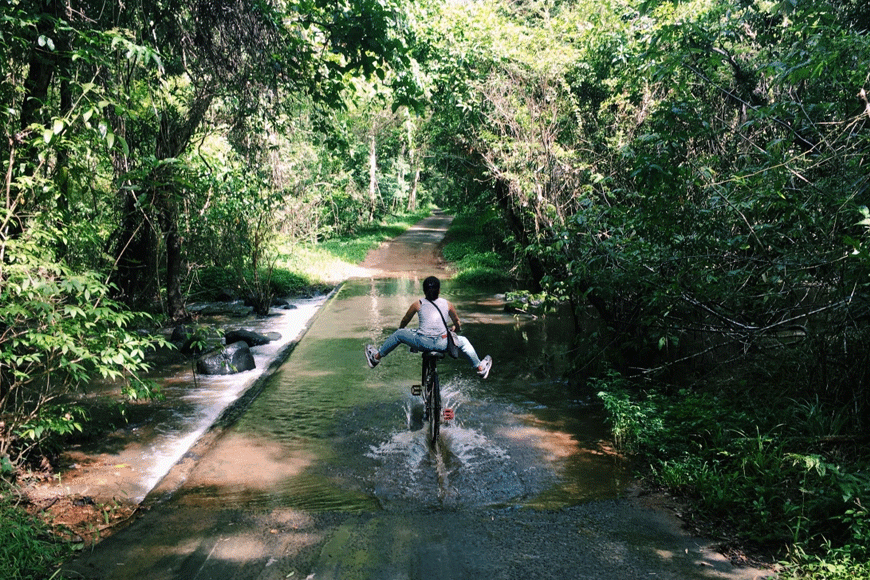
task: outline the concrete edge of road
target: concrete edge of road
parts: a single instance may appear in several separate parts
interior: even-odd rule
[[[259,377],[234,401],[225,408],[211,426],[204,432],[146,495],[140,503],[140,508],[146,510],[171,498],[183,485],[199,461],[213,446],[228,429],[233,426],[263,390],[268,381],[287,360],[323,310],[338,293],[345,283],[340,281],[327,296],[324,302],[305,324],[297,337],[282,348]]]

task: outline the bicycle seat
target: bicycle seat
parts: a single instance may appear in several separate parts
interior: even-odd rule
[[[410,348],[410,352],[415,353],[421,353],[423,357],[432,357],[438,359],[442,359],[446,356],[446,352],[444,351],[419,350],[414,348]]]

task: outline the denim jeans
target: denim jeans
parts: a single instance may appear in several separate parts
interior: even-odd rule
[[[447,337],[432,337],[419,334],[416,330],[404,328],[395,331],[384,343],[379,350],[381,358],[386,356],[400,344],[404,344],[417,350],[432,350],[445,351],[447,347]],[[455,336],[455,341],[461,352],[475,369],[480,365],[480,360],[475,350],[468,339],[463,336]]]

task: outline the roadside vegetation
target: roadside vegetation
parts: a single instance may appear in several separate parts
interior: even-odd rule
[[[431,214],[432,208],[428,206],[412,212],[404,212],[384,215],[379,222],[373,222],[352,232],[334,236],[317,243],[278,240],[270,250],[269,266],[261,270],[256,278],[250,271],[216,266],[205,267],[196,272],[187,295],[191,301],[205,301],[235,299],[244,299],[257,278],[268,282],[267,293],[273,297],[291,297],[308,296],[325,292],[337,283],[347,278],[350,271],[364,260],[369,251],[402,233],[419,221]]]
[[[4,577],[10,580],[37,580],[45,578],[57,578],[56,569],[59,562],[73,554],[81,546],[57,540],[50,525],[31,515],[17,505],[15,492],[6,484],[0,482],[0,557],[0,566],[3,566]]]
[[[559,301],[571,306],[577,326],[574,377],[602,394],[619,444],[646,461],[651,482],[694,499],[699,518],[734,544],[750,545],[785,562],[784,577],[826,578],[867,577],[870,492],[866,438],[870,416],[870,31],[870,4],[860,0],[765,2],[595,0],[567,2],[353,0],[340,12],[328,0],[274,2],[246,0],[144,1],[107,10],[88,1],[6,2],[2,11],[0,113],[3,194],[0,200],[0,469],[7,480],[50,455],[57,437],[82,430],[86,417],[63,402],[97,377],[114,379],[129,397],[159,397],[159,387],[141,379],[156,327],[188,319],[191,301],[244,299],[262,314],[276,296],[317,291],[333,283],[330,273],[360,262],[367,247],[395,234],[394,219],[410,223],[433,204],[459,216],[443,250],[461,283],[527,291],[535,302]],[[579,332],[592,317],[596,333]]]
[[[782,578],[822,578],[834,580],[870,578],[867,541],[870,525],[863,502],[870,480],[870,459],[866,451],[866,438],[852,432],[845,412],[815,399],[795,398],[795,390],[784,385],[761,390],[750,382],[669,391],[664,385],[649,384],[640,389],[614,372],[596,383],[611,420],[614,436],[620,448],[637,456],[645,467],[641,472],[649,487],[665,489],[690,501],[693,509],[688,514],[696,528],[719,539],[723,547],[768,561],[782,560]]]
[[[516,285],[517,279],[511,272],[513,260],[498,223],[498,215],[494,210],[484,211],[457,208],[454,212],[454,218],[442,245],[442,256],[450,265],[452,272],[452,283],[481,288],[494,288],[503,291]]]

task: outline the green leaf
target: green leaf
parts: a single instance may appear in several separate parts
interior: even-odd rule
[[[121,136],[116,137],[120,144],[122,148],[122,151],[124,155],[129,157],[130,153],[130,150],[127,142],[126,139]]]

